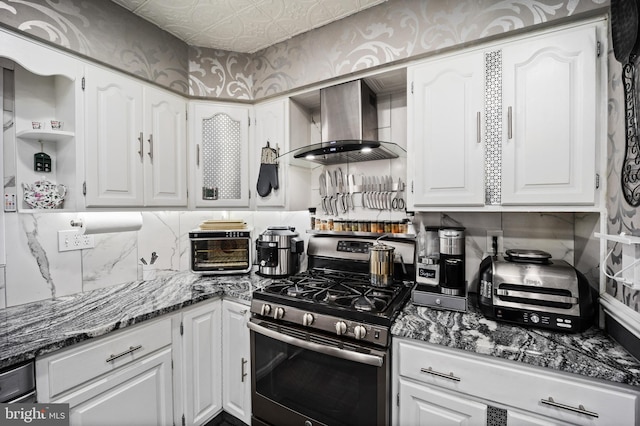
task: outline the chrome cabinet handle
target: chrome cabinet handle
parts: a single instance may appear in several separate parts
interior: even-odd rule
[[[598,413],[592,412],[585,409],[583,405],[580,404],[577,408],[556,402],[554,401],[552,397],[549,397],[548,400],[542,399],[539,401],[543,404],[548,405],[570,411],[578,413],[597,418],[599,417]]]
[[[481,113],[479,110],[477,113],[477,143],[480,144],[482,139],[481,138]]]
[[[511,140],[513,136],[513,119],[512,108],[510,105],[508,108],[508,139]]]
[[[143,132],[140,132],[139,135],[138,139],[139,143],[139,149],[138,153],[142,162],[143,158],[143,136]]]
[[[433,375],[439,377],[443,378],[457,382],[461,381],[461,379],[457,377],[452,373],[447,374],[435,371],[430,367],[426,369],[424,368],[420,368],[420,372]]]
[[[198,168],[200,165],[200,146],[198,143],[196,146],[196,164]]]
[[[244,382],[247,375],[247,374],[245,371],[245,365],[246,365],[248,361],[244,358],[242,358],[241,361],[241,382]]]
[[[142,348],[142,345],[138,345],[136,346],[130,346],[130,348],[119,354],[115,355],[110,355],[106,360],[106,362],[111,362],[117,359],[134,352]]]
[[[149,150],[148,154],[151,160],[153,159],[153,136],[151,133],[148,140],[149,144]]]

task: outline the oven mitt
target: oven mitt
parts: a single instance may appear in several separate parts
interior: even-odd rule
[[[261,197],[265,197],[269,195],[272,189],[278,190],[279,186],[278,175],[277,152],[275,149],[271,148],[269,142],[267,142],[267,146],[262,148],[261,155],[261,162],[257,184],[257,192]]]

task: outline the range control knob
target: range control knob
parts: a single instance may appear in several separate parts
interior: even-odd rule
[[[304,326],[311,326],[314,321],[314,316],[310,313],[305,313],[302,318],[302,322]]]
[[[261,315],[264,316],[268,316],[271,312],[271,306],[268,304],[263,304],[261,308]]]
[[[274,313],[273,318],[277,320],[281,319],[284,317],[285,313],[284,308],[280,307],[276,307],[274,311]]]
[[[532,313],[530,316],[530,321],[535,324],[539,323],[540,322],[540,318],[538,314]]]
[[[367,333],[365,327],[361,325],[357,325],[354,329],[354,334],[356,339],[360,340],[364,339]]]
[[[345,322],[343,321],[338,321],[336,324],[336,331],[337,335],[344,335],[347,331],[347,326]]]

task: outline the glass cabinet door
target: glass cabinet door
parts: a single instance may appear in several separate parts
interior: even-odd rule
[[[194,193],[197,206],[246,207],[249,203],[248,172],[248,121],[249,109],[244,107],[220,105],[192,104],[194,120],[194,124],[192,145],[195,149],[195,171],[196,175]]]

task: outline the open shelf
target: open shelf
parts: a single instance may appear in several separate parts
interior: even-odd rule
[[[74,132],[65,131],[57,130],[44,130],[40,129],[38,130],[25,130],[17,132],[16,136],[19,138],[31,140],[55,142],[69,139],[75,136]]]

